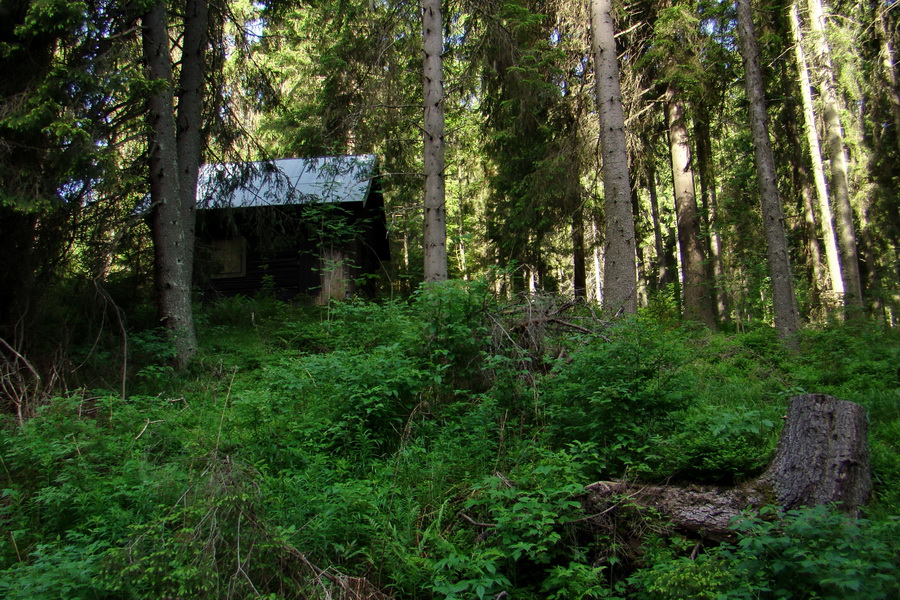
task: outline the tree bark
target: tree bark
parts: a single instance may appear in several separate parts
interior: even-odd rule
[[[707,215],[708,245],[713,275],[713,290],[714,304],[718,318],[723,322],[728,320],[728,304],[724,286],[724,268],[721,252],[721,242],[718,230],[718,209],[715,172],[713,159],[711,137],[708,111],[704,108],[703,117],[695,120],[695,126],[697,146],[698,171],[700,176],[701,190],[701,203]]]
[[[208,40],[207,36],[209,13],[207,0],[187,0],[185,5],[184,26],[176,119],[176,138],[179,175],[179,194],[183,215],[186,242],[189,249],[186,260],[189,273],[193,272],[198,177],[204,143],[203,128],[203,100],[206,78],[206,56]]]
[[[664,249],[657,194],[654,168],[652,162],[648,167],[646,173],[646,183],[648,192],[654,235],[654,245],[655,255],[654,274],[652,284],[654,292],[661,289],[665,271]]]
[[[573,267],[573,280],[574,296],[576,300],[585,300],[587,291],[586,274],[586,260],[583,209],[579,206],[572,216]]]
[[[627,155],[624,118],[611,0],[591,0],[592,38],[600,129],[606,224],[605,245],[604,292],[603,307],[609,313],[635,313],[637,309],[637,281],[635,259],[635,229],[630,194],[631,189]]]
[[[598,482],[587,486],[583,503],[588,511],[597,517],[608,512],[618,499],[624,497],[638,505],[651,507],[670,519],[674,526],[682,531],[714,539],[726,539],[734,535],[728,524],[748,509],[757,509],[768,504],[776,504],[785,510],[830,503],[839,503],[840,509],[852,514],[868,501],[871,490],[866,412],[862,405],[819,394],[810,394],[791,398],[775,457],[762,475],[736,488],[649,486],[624,481]]]
[[[648,290],[647,280],[645,266],[645,260],[644,249],[637,243],[635,250],[636,256],[636,262],[637,302],[639,307],[648,305],[649,298],[647,294]],[[640,231],[640,200],[636,184],[631,190],[632,213],[634,216],[636,232]]]
[[[184,368],[196,351],[196,338],[193,321],[191,298],[193,243],[193,226],[190,222],[194,210],[186,211],[181,198],[176,127],[174,106],[172,64],[165,2],[155,2],[142,18],[143,28],[142,43],[148,78],[155,84],[147,99],[147,119],[149,127],[149,176],[151,207],[151,226],[154,242],[156,289],[159,320],[169,333],[175,349],[174,366],[179,369]]]
[[[448,274],[446,240],[446,221],[444,167],[444,106],[442,60],[443,47],[441,0],[423,0],[424,96],[424,161],[425,183],[424,216],[424,277],[426,282],[447,280]]]
[[[772,283],[775,328],[778,335],[789,347],[796,348],[796,335],[799,329],[799,319],[781,202],[776,182],[777,178],[773,153],[768,131],[768,124],[758,46],[749,0],[737,0],[738,34],[744,66],[752,134],[756,158],[756,168],[767,249],[767,256]]]
[[[897,79],[895,55],[892,37],[888,28],[885,14],[891,5],[879,2],[876,11],[876,33],[879,40],[882,60],[882,64],[889,87],[888,94],[891,106],[894,124],[895,143],[900,147],[900,88]]]
[[[603,301],[603,273],[602,266],[604,259],[602,255],[603,251],[603,240],[601,236],[600,227],[598,226],[596,214],[591,214],[591,227],[593,247],[592,258],[592,263],[594,290],[594,301],[602,305]]]
[[[809,18],[819,75],[818,80],[824,105],[823,115],[826,129],[826,138],[831,169],[832,189],[835,201],[835,221],[840,252],[841,269],[844,286],[844,304],[849,312],[861,312],[863,305],[862,286],[860,274],[856,234],[850,197],[848,168],[836,81],[830,48],[826,37],[824,16],[821,0],[808,0]]]
[[[790,403],[774,460],[757,482],[770,484],[776,501],[786,509],[836,502],[841,502],[843,510],[855,511],[868,500],[871,490],[866,411],[861,405],[821,394],[809,394],[792,398]]]
[[[700,222],[697,206],[693,172],[691,151],[681,95],[671,84],[666,92],[667,100],[666,113],[668,127],[678,236],[682,270],[684,319],[701,323],[712,329],[716,327],[703,249],[701,242]]]
[[[833,225],[833,218],[827,188],[815,116],[809,72],[804,49],[797,4],[791,3],[790,12],[791,27],[800,82],[806,137],[812,164],[812,170],[826,255],[831,290],[839,298],[843,298],[844,292],[843,278],[841,272],[837,243]]]

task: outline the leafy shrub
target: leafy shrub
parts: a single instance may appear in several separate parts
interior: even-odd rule
[[[320,447],[358,456],[372,456],[388,450],[397,439],[407,419],[419,400],[419,394],[429,382],[429,373],[420,368],[419,363],[395,345],[378,347],[365,355],[340,350],[326,355],[315,355],[292,359],[282,359],[265,369],[273,403],[271,410],[295,421],[294,432],[298,423],[316,428],[323,441]]]
[[[392,301],[377,303],[358,300],[332,303],[329,309],[329,318],[324,329],[332,338],[332,342],[337,348],[360,352],[369,351],[378,346],[398,346],[405,349],[413,348],[421,344],[421,332],[422,322],[407,303],[399,301]]]
[[[792,366],[798,385],[817,392],[833,394],[846,399],[864,401],[866,392],[875,390],[895,388],[899,384],[897,366],[900,361],[900,335],[897,331],[866,323],[858,324],[836,325],[820,329],[807,329],[802,332],[802,354],[799,360]]]
[[[486,478],[472,488],[472,497],[463,505],[468,517],[484,524],[473,548],[453,547],[433,565],[436,575],[434,590],[449,598],[484,597],[506,590],[516,597],[529,597],[540,589],[540,598],[579,598],[599,589],[601,569],[588,565],[587,549],[581,547],[572,525],[583,516],[580,502],[574,497],[583,491],[584,474],[594,452],[592,446],[576,444],[566,450],[557,451],[535,450],[527,461],[512,469],[508,476],[498,473]]]
[[[287,543],[285,532],[269,523],[265,518],[256,473],[245,465],[213,455],[206,458],[205,469],[197,472],[176,503],[162,507],[153,517],[133,526],[129,536],[123,543],[107,552],[97,581],[117,597],[141,599],[176,598],[216,598],[229,599],[253,597],[303,598],[304,580],[312,580],[308,562]]]
[[[0,596],[9,600],[57,600],[61,598],[76,600],[92,600],[106,597],[106,593],[96,582],[109,543],[81,534],[71,533],[63,540],[58,540],[54,543],[39,544],[32,550],[27,562],[17,562],[5,570],[0,570]]]
[[[761,511],[759,516],[746,518],[733,526],[740,536],[736,544],[723,544],[696,560],[681,558],[661,561],[634,576],[631,581],[639,589],[638,598],[644,600],[667,600],[677,598],[775,599],[782,598],[837,600],[855,599],[874,600],[899,597],[900,581],[896,568],[900,555],[900,519],[872,521],[850,517],[827,505],[793,510],[780,514],[773,509]]]
[[[683,425],[673,437],[660,445],[661,463],[657,473],[662,477],[671,476],[698,483],[731,484],[756,475],[764,469],[775,444],[775,422],[757,410],[723,409],[711,406],[715,412],[693,418]]]
[[[590,441],[603,448],[607,466],[612,472],[620,472],[623,466],[645,467],[645,461],[652,458],[651,442],[656,434],[672,421],[672,413],[686,404],[689,382],[681,368],[687,359],[684,336],[680,331],[664,328],[644,318],[630,318],[615,324],[606,336],[593,337],[567,361],[561,361],[545,385],[543,395],[548,429],[556,443],[563,444],[573,440]]]
[[[448,371],[455,381],[463,382],[477,370],[489,337],[486,320],[487,310],[491,302],[487,284],[483,281],[450,280],[425,284],[415,293],[413,307],[424,323],[424,353],[434,365],[448,365]]]

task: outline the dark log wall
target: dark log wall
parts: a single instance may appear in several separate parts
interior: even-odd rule
[[[288,300],[303,296],[317,297],[321,286],[321,246],[332,242],[310,231],[310,224],[304,220],[304,206],[279,206],[236,209],[222,209],[202,211],[198,214],[198,245],[195,283],[207,297],[243,295],[253,295],[265,290],[270,291],[279,299]],[[375,192],[364,207],[361,202],[341,205],[341,217],[347,225],[360,228],[362,234],[354,239],[333,239],[334,249],[342,251],[350,267],[348,293],[371,293],[375,287],[371,285],[358,289],[352,281],[367,275],[382,275],[382,262],[390,259],[382,196]],[[215,278],[209,276],[215,269],[210,252],[211,240],[240,239],[246,240],[246,271],[243,277]]]

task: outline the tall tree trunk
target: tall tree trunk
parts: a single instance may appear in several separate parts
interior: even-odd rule
[[[636,244],[636,266],[637,298],[638,306],[647,306],[648,302],[648,298],[647,294],[648,288],[644,262],[645,258],[643,248]],[[634,215],[636,232],[640,230],[640,201],[637,186],[633,186],[631,190],[632,214]]]
[[[802,31],[800,25],[797,2],[790,6],[791,27],[799,76],[807,144],[811,158],[813,175],[825,249],[831,289],[839,298],[843,298],[844,288],[836,238],[833,225],[833,218],[827,190],[824,167],[822,160],[813,102],[807,61],[803,47]]]
[[[603,306],[609,312],[635,313],[637,309],[637,283],[635,263],[635,228],[630,196],[631,189],[627,155],[624,119],[611,0],[591,0],[592,38],[600,129],[605,206],[606,233],[605,238],[604,298]]]
[[[179,175],[179,194],[183,215],[185,234],[189,250],[186,260],[189,273],[193,272],[193,258],[196,217],[196,202],[198,177],[203,147],[203,101],[206,77],[206,55],[208,40],[207,36],[209,13],[207,0],[187,0],[185,5],[184,26],[176,119],[176,138]]]
[[[573,280],[574,296],[576,300],[585,300],[587,290],[585,262],[586,263],[583,208],[579,206],[572,216],[573,267]]]
[[[598,224],[596,215],[592,214],[591,220],[593,247],[592,259],[593,259],[594,297],[595,302],[599,303],[603,303],[603,277],[602,268],[603,258],[602,254],[603,246],[603,242]]]
[[[810,305],[822,307],[822,293],[829,281],[826,270],[823,266],[821,251],[818,238],[818,232],[812,188],[809,184],[810,175],[805,164],[797,164],[795,170],[795,176],[800,187],[804,220],[804,227],[808,256],[809,265],[811,269],[811,280]]]
[[[442,60],[443,43],[442,32],[441,0],[423,0],[424,96],[424,161],[425,183],[424,220],[424,277],[426,282],[447,280],[448,274],[446,240],[445,184],[444,177],[444,106]]]
[[[835,221],[839,244],[841,268],[844,285],[844,304],[850,312],[860,312],[863,306],[863,300],[855,228],[853,218],[853,211],[850,201],[849,178],[842,123],[840,117],[840,106],[830,48],[826,37],[824,16],[821,0],[808,0],[810,23],[819,76],[819,83],[824,104],[824,118],[832,180],[832,191],[834,195],[836,215]]]
[[[151,207],[151,226],[154,242],[156,287],[159,320],[168,331],[175,348],[174,367],[182,369],[196,352],[196,338],[193,321],[191,299],[193,236],[192,211],[186,211],[181,199],[176,127],[174,107],[172,63],[165,2],[159,1],[152,5],[143,18],[142,39],[143,53],[149,79],[155,84],[147,99],[147,118],[149,126],[149,176]]]
[[[713,277],[713,292],[716,312],[720,320],[725,321],[728,317],[727,299],[724,288],[724,267],[721,254],[721,242],[718,230],[717,218],[718,208],[717,203],[716,180],[712,152],[711,136],[708,111],[704,108],[702,118],[695,119],[698,171],[700,176],[701,190],[701,203],[707,215],[707,229],[708,249],[712,267]]]
[[[895,54],[892,37],[887,25],[885,13],[892,5],[885,2],[879,2],[876,11],[876,31],[879,41],[883,68],[885,72],[885,76],[889,85],[888,95],[891,105],[894,124],[895,143],[900,147],[900,89],[896,68]]]
[[[762,74],[759,62],[759,53],[750,0],[737,0],[738,34],[741,54],[743,59],[753,141],[756,155],[756,166],[770,275],[772,282],[775,326],[778,336],[790,347],[797,347],[796,333],[799,329],[799,319],[781,203],[776,182],[776,169],[768,131],[768,116],[766,110]]]
[[[864,258],[866,285],[871,292],[870,297],[870,308],[873,316],[880,315],[886,317],[886,309],[881,287],[881,281],[879,273],[880,266],[877,257],[876,244],[873,233],[873,225],[869,219],[870,206],[864,205],[860,211],[861,229],[860,233],[861,243],[861,248]]]
[[[667,240],[663,235],[659,207],[658,195],[656,185],[655,169],[651,162],[647,171],[650,205],[654,228],[654,238],[656,257],[655,289],[660,290],[677,278],[677,265],[674,259],[674,254],[669,251]]]
[[[692,164],[691,150],[685,121],[683,104],[680,93],[671,84],[667,91],[667,104],[666,108],[669,137],[678,236],[682,269],[684,312],[685,319],[701,323],[713,329],[716,325],[710,294],[710,288],[706,271],[705,258],[701,241],[700,222],[697,207]]]

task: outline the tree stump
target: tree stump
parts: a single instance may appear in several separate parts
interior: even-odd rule
[[[760,485],[768,483],[778,504],[787,509],[805,505],[809,506],[838,502],[845,511],[854,512],[868,500],[871,490],[866,410],[858,404],[818,393],[792,397],[774,460],[758,481]]]
[[[845,511],[855,513],[868,499],[871,489],[866,413],[861,405],[820,394],[806,394],[791,399],[775,457],[762,475],[735,488],[705,487],[701,489],[670,486],[650,486],[620,481],[595,483],[587,486],[583,504],[594,520],[606,515],[624,498],[631,503],[652,508],[669,519],[676,528],[684,532],[720,540],[731,537],[734,533],[727,525],[747,509],[759,508],[767,504],[779,504],[784,510],[835,502]]]

